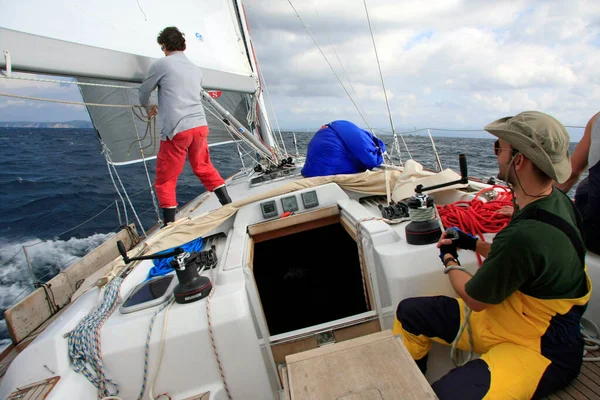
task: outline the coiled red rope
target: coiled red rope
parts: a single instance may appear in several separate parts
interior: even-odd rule
[[[479,238],[481,240],[486,241],[482,233],[497,233],[507,225],[511,218],[512,210],[512,194],[509,189],[503,186],[496,185],[479,191],[471,201],[460,201],[447,205],[437,207],[440,217],[445,228],[456,227]],[[495,190],[498,194],[494,200],[486,201],[481,200],[480,196],[484,193]]]

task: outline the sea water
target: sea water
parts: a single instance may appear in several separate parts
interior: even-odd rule
[[[36,280],[45,282],[95,248],[119,229],[118,203],[122,222],[125,217],[123,207],[114,185],[120,182],[112,181],[94,129],[54,129],[0,128],[0,157],[2,164],[0,177],[0,346],[8,342],[3,311],[33,290],[33,278],[26,261],[22,247],[26,247]],[[497,162],[493,152],[494,137],[481,132],[448,132],[446,137],[434,137],[435,145],[443,167],[459,171],[457,155],[464,152],[467,156],[470,176],[486,179],[497,175]],[[154,160],[147,164],[149,179],[143,164],[139,164],[117,167],[119,175],[145,228],[151,228],[157,220],[148,182],[154,182]],[[399,138],[400,158],[405,161],[411,156],[425,167],[436,169],[436,160],[431,141],[427,135],[404,135],[405,145]],[[242,167],[235,143],[210,148],[212,161],[223,177],[231,176]],[[182,206],[205,191],[187,163],[179,179],[177,191],[178,203]],[[313,133],[296,133],[298,151],[304,155]],[[394,162],[398,164],[397,150],[393,150],[393,136],[381,134],[381,138],[386,142],[388,153],[393,153]],[[292,133],[282,133],[287,151],[292,155],[296,154]],[[246,167],[253,166],[253,161],[247,156],[244,161]],[[127,210],[129,221],[133,221],[133,211]],[[571,152],[576,144],[571,143]]]

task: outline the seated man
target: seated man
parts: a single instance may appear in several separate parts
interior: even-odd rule
[[[582,138],[575,148],[571,161],[572,171],[571,175],[567,181],[561,184],[555,186],[566,193],[570,191],[574,184],[579,180],[585,170],[589,165],[588,175],[585,179],[581,181],[577,188],[575,196],[575,204],[582,215],[583,219],[583,226],[584,238],[587,249],[595,253],[600,254],[600,235],[597,233],[600,226],[600,124],[598,121],[600,113],[597,113],[588,121]]]
[[[497,234],[491,245],[458,230],[458,239],[450,240],[443,234],[438,244],[442,261],[451,283],[459,298],[440,296],[411,298],[401,301],[397,308],[394,333],[402,335],[404,343],[423,372],[426,368],[427,356],[433,340],[446,344],[453,343],[465,319],[467,305],[472,311],[470,322],[474,351],[482,356],[451,371],[431,385],[440,399],[526,399],[543,397],[566,385],[579,374],[582,362],[583,342],[579,323],[591,295],[591,285],[584,268],[585,249],[577,224],[577,214],[570,199],[561,191],[553,189],[553,180],[564,183],[571,171],[568,155],[569,136],[563,125],[550,116],[539,112],[527,111],[512,117],[503,118],[485,126],[487,131],[498,137],[494,150],[499,164],[499,177],[512,185],[518,206],[511,222]],[[459,266],[457,248],[472,250],[487,258],[474,276],[455,268]],[[466,329],[456,341],[458,349],[469,350],[468,333]]]
[[[358,173],[379,166],[383,161],[383,154],[385,150],[385,143],[369,132],[360,128],[351,122],[342,120],[338,120],[325,125],[316,133],[308,144],[306,161],[302,171],[303,176],[308,177]]]

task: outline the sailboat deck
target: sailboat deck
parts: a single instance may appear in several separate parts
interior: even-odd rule
[[[569,386],[552,394],[545,398],[549,400],[577,400],[600,399],[600,362],[584,362],[580,374],[577,379],[572,382]],[[600,351],[596,351],[588,353],[587,357],[600,357]]]

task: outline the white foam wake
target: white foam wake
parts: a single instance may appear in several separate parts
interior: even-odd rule
[[[110,232],[107,234],[95,234],[86,238],[72,238],[68,240],[46,240],[42,241],[34,239],[28,240],[18,243],[13,243],[5,241],[0,241],[0,307],[1,314],[0,329],[0,348],[4,343],[4,339],[8,337],[4,317],[4,311],[22,299],[34,290],[34,280],[23,251],[25,245],[35,279],[45,282],[80,259],[86,254],[115,234]]]

